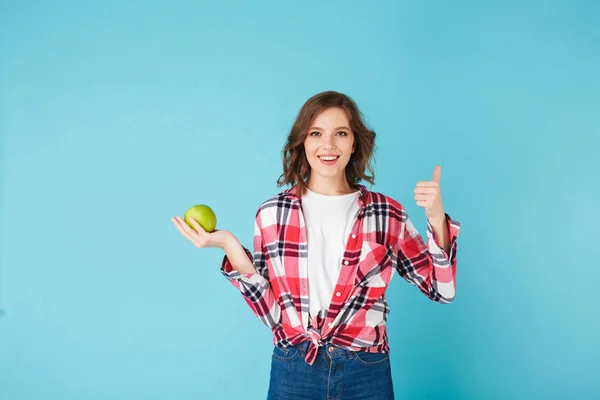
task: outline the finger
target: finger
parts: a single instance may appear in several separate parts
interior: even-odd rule
[[[201,242],[196,234],[191,233],[193,230],[188,226],[186,230],[187,225],[184,220],[183,222],[178,218],[172,218],[173,222],[182,235],[191,242],[197,247],[202,247],[202,246]]]
[[[433,175],[433,181],[439,185],[440,184],[441,170],[441,166],[439,165],[435,167]]]
[[[426,208],[429,207],[430,202],[428,201],[417,201],[417,205],[420,207]]]
[[[439,184],[433,181],[419,181],[418,183],[417,181],[416,187],[439,187]]]
[[[192,238],[190,234],[182,225],[180,221],[177,217],[175,217],[171,219],[178,230],[179,230],[181,234],[189,240],[192,240]]]
[[[175,219],[177,223],[178,228],[179,228],[183,235],[191,241],[193,241],[196,239],[197,233],[191,228],[189,226],[181,217],[176,217]]]
[[[438,193],[438,188],[436,187],[429,187],[419,186],[415,188],[414,193],[417,194],[430,194],[434,195]]]
[[[192,228],[188,224],[182,217],[179,217],[180,223],[184,227],[191,237],[192,242],[198,247],[203,247],[204,237],[206,233],[193,217],[189,219],[193,222],[199,231]]]
[[[196,220],[192,217],[189,218],[197,233],[202,234],[206,234],[206,232]]]
[[[181,226],[188,234],[192,236],[195,236],[199,233],[196,231],[191,227],[188,224],[182,217],[178,216],[177,218]]]
[[[433,200],[433,196],[432,195],[424,194],[416,194],[414,197],[416,201],[431,201]]]

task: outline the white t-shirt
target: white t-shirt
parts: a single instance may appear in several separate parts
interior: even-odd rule
[[[348,194],[332,196],[319,194],[307,189],[302,198],[302,207],[306,225],[307,235],[309,303],[310,314],[314,319],[321,310],[328,310],[341,268],[341,264],[350,232],[359,209],[358,203],[359,191]]]

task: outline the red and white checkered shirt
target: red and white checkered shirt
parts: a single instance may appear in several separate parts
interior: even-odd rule
[[[244,275],[233,269],[227,257],[223,259],[221,272],[239,291],[256,316],[273,331],[274,345],[286,347],[310,340],[306,363],[313,364],[319,347],[329,343],[351,351],[389,352],[386,323],[389,311],[385,293],[395,271],[434,302],[449,303],[454,300],[456,283],[456,245],[460,224],[446,215],[450,236],[450,251],[448,255],[438,244],[430,224],[427,224],[427,244],[409,219],[402,205],[390,197],[370,191],[360,184],[359,211],[347,241],[340,272],[329,309],[316,316],[309,316],[307,252],[307,237],[302,210],[302,198],[297,194],[295,186],[280,193],[263,203],[256,214],[254,237],[254,254],[245,249],[257,272]]]

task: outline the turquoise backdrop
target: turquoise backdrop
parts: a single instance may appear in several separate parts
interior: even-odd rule
[[[239,294],[219,272],[222,250],[195,248],[177,232],[169,220],[197,202],[212,205],[218,216],[218,228],[232,231],[247,247],[252,245],[253,216],[261,202],[282,190],[274,184],[281,171],[281,147],[300,107],[312,94],[329,89],[345,92],[355,99],[377,136],[376,189],[400,201],[424,235],[426,218],[411,196],[417,181],[431,178],[435,165],[442,164],[441,188],[446,212],[463,224],[458,249],[457,297],[453,305],[436,305],[396,275],[387,293],[391,309],[389,328],[394,382],[398,399],[600,399],[599,207],[600,183],[600,3],[595,1],[194,1],[30,1],[0,0],[0,398],[4,400],[265,399],[272,349],[270,332],[255,318]]]

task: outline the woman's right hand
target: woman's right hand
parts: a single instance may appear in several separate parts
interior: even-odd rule
[[[173,223],[183,236],[199,248],[204,248],[215,247],[224,249],[227,243],[231,241],[234,237],[230,232],[222,230],[216,230],[210,233],[205,231],[195,219],[191,218],[191,222],[195,229],[193,229],[186,223],[182,217],[178,216],[179,217],[172,217],[171,219]]]

